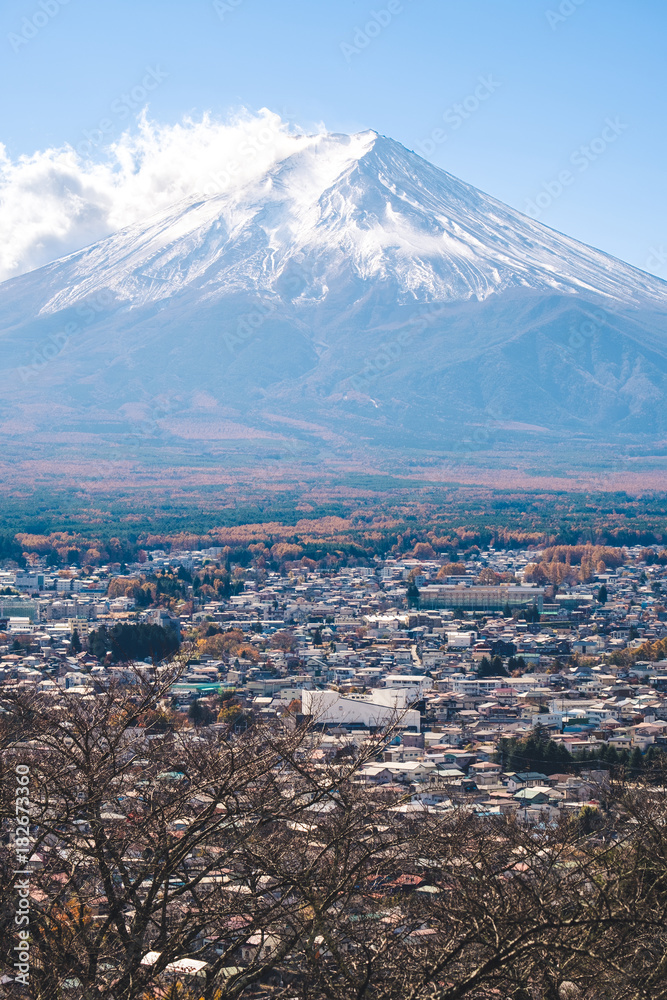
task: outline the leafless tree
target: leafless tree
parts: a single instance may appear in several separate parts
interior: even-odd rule
[[[160,731],[154,714],[178,674],[147,670],[131,685],[82,696],[24,696],[4,703],[0,723],[2,818],[0,918],[7,970],[12,967],[15,856],[9,830],[14,816],[16,763],[30,767],[31,829],[30,995],[38,1000],[57,998],[131,1000],[215,1000],[266,996],[315,1000],[450,1000],[501,997],[516,1000],[665,1000],[667,996],[667,817],[663,778],[612,789],[592,831],[571,820],[530,827],[516,818],[480,816],[465,806],[438,811],[421,806],[408,792],[369,787],[361,781],[361,766],[382,750],[382,734],[347,755],[324,759],[313,728],[259,723],[236,735],[224,726]],[[5,986],[6,996],[20,995],[21,986]]]

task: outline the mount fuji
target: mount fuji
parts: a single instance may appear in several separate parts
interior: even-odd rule
[[[175,448],[183,465],[199,463],[202,454],[239,463],[270,456],[342,465],[361,455],[374,455],[378,465],[479,447],[492,449],[493,434],[549,464],[549,452],[570,442],[617,447],[620,442],[651,450],[667,430],[667,283],[546,227],[432,165],[394,141],[371,132],[294,137],[294,148],[252,182],[223,178],[201,193],[48,265],[0,284],[0,423],[7,449],[42,454],[148,454],[158,463]]]

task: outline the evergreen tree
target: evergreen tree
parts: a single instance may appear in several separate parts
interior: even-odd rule
[[[508,661],[507,666],[507,671],[510,675],[516,671],[525,671],[526,666],[524,658],[520,656],[518,657],[511,656]]]
[[[614,771],[620,767],[624,766],[627,761],[627,752],[623,751],[619,752],[614,746],[607,746],[598,754],[598,759],[610,765],[611,770]]]
[[[496,762],[501,763],[505,770],[519,772],[534,771],[546,774],[570,771],[574,758],[564,746],[551,740],[545,727],[539,723],[523,740],[513,738],[499,741]]]
[[[509,770],[508,762],[513,748],[517,741],[513,738],[501,738],[496,745],[496,751],[494,755],[494,762],[500,764],[503,771]]]
[[[152,594],[149,587],[137,587],[134,591],[135,606],[138,608],[144,608],[149,607],[152,602]]]
[[[98,659],[103,659],[110,648],[110,642],[108,630],[104,625],[101,628],[90,633],[88,641],[89,652]]]
[[[188,717],[193,723],[195,727],[198,727],[201,723],[203,713],[201,704],[199,700],[195,698],[191,703],[188,710]]]
[[[510,750],[507,762],[507,770],[510,772],[520,772],[532,769],[528,761],[526,746],[520,742],[516,742]]]
[[[576,822],[578,831],[581,836],[588,836],[600,828],[603,824],[603,820],[599,810],[596,808],[588,805],[584,805],[576,818]]]
[[[419,591],[413,580],[410,580],[407,589],[407,603],[409,608],[415,608],[419,606]]]
[[[478,678],[482,678],[487,677],[491,675],[491,663],[488,657],[484,656],[480,662],[478,666],[477,673]]]
[[[199,700],[195,699],[189,706],[188,717],[195,727],[206,726],[210,725],[214,719],[214,715],[210,708]]]
[[[503,665],[502,660],[500,656],[494,656],[491,662],[491,667],[493,672],[492,676],[509,676]]]
[[[549,740],[548,731],[542,723],[538,723],[532,728],[531,737],[539,744],[544,744]]]
[[[650,745],[647,750],[644,756],[644,770],[655,767],[665,768],[667,764],[667,758],[664,749],[655,745]]]
[[[478,678],[509,676],[503,665],[501,658],[497,656],[490,660],[485,655],[479,663],[477,674]]]
[[[628,767],[628,772],[631,777],[637,777],[642,773],[644,766],[644,760],[642,752],[639,747],[635,747],[630,756]]]
[[[134,625],[126,623],[118,623],[110,629],[102,628],[90,634],[88,645],[91,654],[101,660],[109,650],[115,662],[123,662],[131,660],[144,660],[148,658],[157,661],[167,658],[179,648],[179,640],[175,632],[170,628],[144,623]]]

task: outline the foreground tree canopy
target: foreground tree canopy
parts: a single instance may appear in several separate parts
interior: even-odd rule
[[[293,725],[253,726],[238,736],[226,726],[158,733],[135,724],[158,705],[174,679],[172,667],[160,672],[147,667],[134,686],[85,698],[62,696],[57,704],[39,696],[4,704],[0,719],[2,838],[0,847],[2,971],[13,975],[13,949],[17,942],[14,831],[17,764],[30,770],[32,872],[30,876],[30,979],[28,991],[13,983],[0,987],[1,996],[127,1000],[225,1000],[240,997],[454,1000],[465,997],[528,1000],[660,1000],[667,997],[667,813],[662,775],[609,788],[599,806],[557,826],[528,827],[512,818],[480,816],[463,807],[437,813],[426,809],[405,791],[378,791],[358,782],[359,767],[379,752],[383,737],[327,763],[310,728]]]

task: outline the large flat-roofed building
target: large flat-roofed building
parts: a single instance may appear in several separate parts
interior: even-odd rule
[[[419,590],[419,609],[457,608],[478,611],[501,611],[508,606],[512,609],[536,607],[541,613],[543,605],[544,589],[535,587],[491,585],[485,586],[447,585],[428,585]]]
[[[318,727],[340,726],[347,728],[381,729],[400,724],[403,729],[420,730],[420,712],[411,706],[419,692],[415,687],[407,689],[375,689],[364,695],[342,695],[335,691],[327,690],[302,690],[302,712]]]
[[[2,596],[0,599],[0,617],[5,618],[25,618],[31,623],[38,621],[38,606],[36,602],[28,599],[14,598],[10,596]]]

